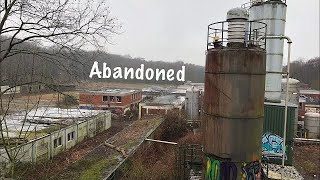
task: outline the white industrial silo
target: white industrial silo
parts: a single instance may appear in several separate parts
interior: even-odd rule
[[[284,36],[285,29],[286,15],[286,10],[287,6],[284,0],[269,0],[265,1],[261,0],[255,0],[251,1],[251,5],[249,9],[249,21],[258,21],[263,22],[267,24],[267,36]],[[283,55],[284,39],[270,39],[266,38],[266,50],[267,54],[266,61],[266,72],[267,70],[265,85],[265,97],[266,101],[271,102],[281,102],[281,83],[282,75]]]
[[[200,91],[194,87],[192,87],[186,91],[186,104],[187,120],[199,120],[199,114],[200,116],[199,109],[199,105]]]
[[[288,88],[288,102],[298,105],[299,105],[299,93],[300,81],[296,79],[290,78],[289,77]],[[286,89],[287,79],[285,78],[284,77],[281,81],[282,92],[281,93],[281,99],[284,100],[285,100],[286,96]]]
[[[308,138],[315,139],[316,139],[320,138],[320,114],[318,113],[307,113],[306,112],[304,121],[305,129],[309,130],[308,131]]]

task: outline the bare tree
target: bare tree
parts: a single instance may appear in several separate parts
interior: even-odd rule
[[[5,128],[7,128],[6,117],[10,108],[10,103],[14,101],[15,95],[8,98],[3,95],[17,86],[34,83],[47,84],[43,79],[44,73],[38,73],[40,78],[36,78],[37,74],[34,69],[34,64],[26,74],[18,74],[10,76],[4,76],[3,73],[6,69],[2,68],[3,64],[15,58],[19,55],[30,55],[44,61],[49,61],[57,65],[61,65],[67,72],[70,68],[66,67],[66,63],[60,63],[64,60],[73,61],[77,61],[76,53],[81,51],[86,48],[102,48],[106,43],[110,43],[110,39],[114,34],[118,34],[121,27],[116,19],[110,13],[110,9],[104,0],[94,0],[90,1],[82,0],[0,0],[0,86],[6,83],[10,80],[14,82],[10,87],[0,92],[0,127],[2,143],[12,164],[14,165],[17,152],[12,153],[9,149],[15,144],[8,144],[5,139]],[[29,42],[37,47],[26,48],[21,46]],[[29,74],[30,77],[22,81],[18,81],[21,77]],[[37,101],[33,107],[37,107],[40,101]],[[30,109],[27,105],[26,113]]]
[[[99,2],[94,1],[74,0],[3,0],[0,5],[0,13],[1,17],[0,28],[0,35],[4,37],[0,42],[9,41],[8,46],[1,50],[0,62],[4,61],[7,58],[16,54],[20,54],[22,50],[14,48],[18,45],[26,41],[33,41],[40,40],[43,42],[62,48],[71,49],[80,48],[87,45],[103,46],[105,42],[108,42],[111,35],[118,32],[119,28],[116,19],[111,16],[109,7],[103,1]]]

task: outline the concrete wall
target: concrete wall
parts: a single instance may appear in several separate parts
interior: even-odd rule
[[[11,149],[12,153],[17,155],[17,160],[21,162],[35,162],[50,159],[56,155],[74,146],[78,143],[89,137],[93,137],[99,132],[101,132],[111,127],[111,112],[104,112],[106,113],[101,113],[94,117],[86,121],[76,124],[72,125],[68,127],[52,133],[43,137],[36,139],[27,143]],[[5,151],[1,151],[0,156],[0,165],[5,167],[8,162],[8,156]]]

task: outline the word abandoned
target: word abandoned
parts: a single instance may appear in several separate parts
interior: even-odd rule
[[[182,66],[181,69],[176,72],[172,69],[167,70],[163,69],[158,69],[158,68],[154,70],[150,68],[145,68],[144,64],[141,64],[139,68],[136,69],[132,68],[124,67],[124,70],[120,67],[111,68],[107,66],[107,63],[103,63],[101,68],[99,68],[99,64],[96,60],[93,64],[89,77],[92,78],[96,75],[100,80],[101,78],[106,79],[112,78],[115,79],[128,79],[147,80],[151,80],[155,79],[157,81],[161,80],[163,81],[167,80],[169,81],[173,81],[175,80],[184,82],[185,80],[185,66]]]

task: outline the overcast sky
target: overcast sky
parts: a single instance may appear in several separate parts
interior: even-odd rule
[[[123,34],[113,38],[114,45],[108,45],[106,50],[110,53],[125,55],[130,55],[133,57],[141,57],[147,60],[159,60],[172,62],[181,60],[187,63],[192,63],[204,66],[205,60],[207,25],[214,22],[225,20],[226,13],[229,9],[240,6],[248,0],[183,0],[114,0],[109,2],[111,7],[112,14],[117,17],[123,25]],[[293,42],[292,47],[292,61],[301,58],[307,59],[319,56],[319,0],[287,0],[287,12],[286,35],[292,38]]]

